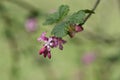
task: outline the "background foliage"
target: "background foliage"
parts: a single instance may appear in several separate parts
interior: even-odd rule
[[[29,14],[29,9],[34,8],[32,7],[24,7],[18,6],[18,4],[13,2],[2,0],[0,2],[4,1],[3,5],[5,5],[9,15],[12,19],[13,23],[12,24],[12,28],[9,24],[7,25],[5,24],[0,11],[0,80],[54,80],[120,80],[120,46],[120,35],[119,37],[120,31],[120,18],[119,20],[120,14],[120,5],[119,0],[101,0],[101,2],[97,9],[93,15],[86,23],[84,26],[84,31],[80,33],[76,34],[76,36],[72,39],[67,36],[67,37],[64,38],[67,40],[67,44],[64,45],[64,50],[62,51],[55,49],[52,50],[52,60],[44,59],[43,56],[38,55],[38,52],[41,47],[40,43],[37,42],[37,39],[43,31],[47,31],[50,35],[50,31],[52,30],[53,26],[44,26],[42,25],[45,20],[46,16],[50,13],[54,12],[61,4],[66,4],[70,6],[71,10],[70,9],[70,14],[77,11],[81,9],[88,9],[92,7],[95,1],[96,0],[54,0],[50,1],[46,0],[23,0],[27,3],[35,7],[40,13],[39,17],[38,18],[38,26],[37,31],[32,33],[26,32],[25,27],[24,28],[26,19]],[[82,60],[83,56],[87,53],[94,53],[96,58],[94,61],[89,64],[84,64],[86,63]],[[13,42],[9,40],[10,33],[14,37]],[[17,43],[17,47],[16,49],[16,45]],[[12,53],[14,52],[15,54]]]

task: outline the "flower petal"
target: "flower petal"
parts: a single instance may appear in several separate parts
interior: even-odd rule
[[[63,50],[63,46],[60,44],[59,45],[59,49],[62,50]]]
[[[51,53],[49,51],[47,55],[50,60],[51,58]]]
[[[44,42],[48,41],[48,38],[46,36],[46,32],[43,32],[41,36],[36,40],[41,41],[46,41]]]
[[[46,51],[46,47],[44,47],[40,49],[39,53],[40,55]]]

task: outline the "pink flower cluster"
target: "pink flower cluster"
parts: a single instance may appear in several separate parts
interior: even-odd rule
[[[63,50],[63,44],[64,44],[67,42],[61,38],[60,38],[53,36],[48,38],[47,36],[46,38],[46,32],[43,32],[42,34],[37,40],[41,42],[42,41],[45,43],[41,49],[40,48],[39,54],[42,55],[42,53],[45,58],[47,56],[50,60],[51,56],[51,48],[54,48],[59,47],[60,50]]]

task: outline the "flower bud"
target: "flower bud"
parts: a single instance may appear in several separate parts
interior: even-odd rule
[[[75,31],[78,32],[83,31],[83,27],[82,26],[76,25],[75,27]]]

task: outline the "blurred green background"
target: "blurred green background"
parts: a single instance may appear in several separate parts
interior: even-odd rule
[[[120,80],[120,0],[101,0],[101,1],[95,12],[89,19],[83,27],[84,27],[84,31],[80,33],[76,34],[76,36],[72,39],[67,36],[63,39],[67,39],[67,44],[64,45],[64,49],[65,50],[61,51],[58,49],[52,49],[52,58],[49,60],[48,58],[44,58],[43,56],[38,54],[39,49],[42,48],[41,43],[37,42],[37,38],[41,35],[42,32],[47,31],[48,34],[52,30],[53,26],[44,26],[41,24],[45,21],[46,15],[50,13],[55,11],[61,4],[65,4],[69,5],[70,9],[70,14],[81,9],[91,9],[93,6],[96,0],[0,0],[0,7],[1,5],[5,7],[5,11],[0,8],[0,80]],[[40,14],[38,18],[37,29],[35,32],[27,32],[25,28],[25,22],[27,17],[30,13],[30,10],[34,9],[34,8],[38,10]],[[87,59],[88,63],[85,62],[84,57],[87,56],[85,59]],[[46,35],[49,36],[49,34]]]

